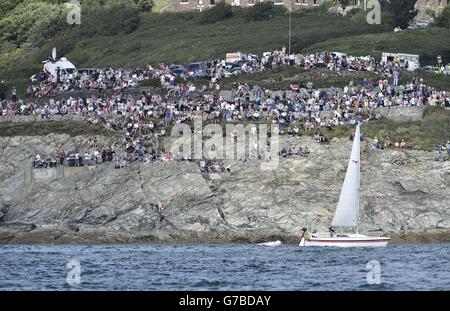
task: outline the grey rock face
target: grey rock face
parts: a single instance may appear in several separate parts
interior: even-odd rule
[[[69,177],[47,180],[39,179],[30,184],[25,183],[24,170],[35,153],[50,153],[60,148],[67,150],[74,146],[86,144],[88,138],[49,135],[44,137],[26,137],[0,138],[0,242],[121,242],[144,241],[256,241],[273,238],[294,240],[303,226],[325,231],[332,219],[343,181],[352,143],[347,139],[335,139],[328,144],[317,144],[310,138],[282,138],[282,145],[309,147],[311,154],[306,157],[294,156],[280,159],[278,168],[273,171],[262,171],[258,160],[226,160],[225,164],[230,166],[230,171],[213,176],[202,175],[195,161],[169,162],[130,165],[123,169],[114,169],[112,163],[98,165],[95,169],[81,169]],[[450,162],[433,162],[433,153],[421,151],[374,150],[367,143],[363,144],[360,231],[382,230],[387,231],[441,229],[450,229]],[[400,167],[390,164],[399,152],[406,160],[406,165]],[[157,207],[160,202],[165,203],[162,211]]]

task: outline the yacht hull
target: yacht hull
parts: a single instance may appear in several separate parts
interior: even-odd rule
[[[343,237],[320,237],[302,238],[299,246],[317,246],[340,247],[384,247],[389,243],[390,238],[386,237],[379,237],[357,236],[347,236]]]

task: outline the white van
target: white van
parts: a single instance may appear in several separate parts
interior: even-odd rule
[[[56,48],[53,48],[51,58],[50,56],[49,60],[43,61],[44,65],[43,67],[43,71],[52,77],[52,82],[60,82],[66,79],[71,79],[77,76],[78,74],[76,67],[69,61],[63,57],[58,60],[56,58]]]
[[[399,63],[401,67],[406,69],[410,71],[413,71],[419,68],[420,68],[419,57],[419,55],[415,54],[395,53],[383,52],[381,62],[386,63],[389,61],[393,61]]]
[[[69,61],[64,57],[56,61],[46,61],[43,68],[44,72],[52,76],[52,81],[56,83],[56,82],[60,82],[64,79],[71,79],[75,77],[78,73],[76,67]]]

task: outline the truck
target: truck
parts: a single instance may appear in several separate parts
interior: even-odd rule
[[[243,60],[247,60],[247,55],[240,52],[236,52],[234,53],[227,53],[226,56],[226,62],[233,63]]]
[[[52,56],[47,60],[43,62],[44,66],[43,67],[43,71],[47,74],[51,76],[52,82],[57,83],[61,82],[63,76],[69,79],[74,78],[78,73],[76,67],[70,61],[63,57],[58,60],[56,58],[56,48],[53,48],[52,52]]]

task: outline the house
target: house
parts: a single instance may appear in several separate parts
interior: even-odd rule
[[[247,7],[251,6],[258,2],[262,2],[265,0],[174,0],[171,10],[176,11],[202,11],[211,7],[220,2],[225,2],[234,6]],[[416,7],[421,15],[426,13],[428,11],[434,11],[438,16],[447,5],[449,0],[417,0]],[[277,5],[283,5],[288,8],[292,7],[293,10],[312,8],[322,5],[326,0],[271,0]],[[357,7],[364,6],[365,0],[350,0],[349,9]]]
[[[258,2],[263,2],[263,0],[174,0],[173,7],[173,11],[202,11],[211,7],[220,2],[224,2],[230,4],[234,6],[247,7],[252,6]],[[311,8],[319,6],[325,2],[325,0],[272,0],[277,5],[283,5],[290,9],[291,5],[293,10],[307,8]]]

